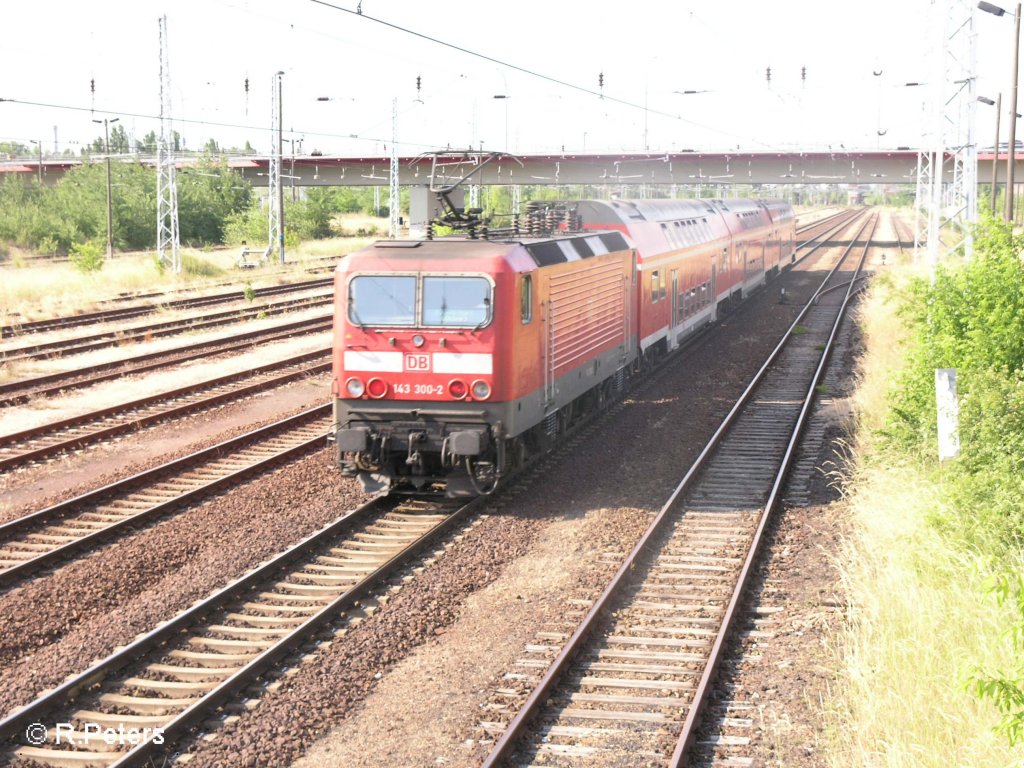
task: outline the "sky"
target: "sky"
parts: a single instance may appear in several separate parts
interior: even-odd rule
[[[103,133],[91,120],[116,117],[136,139],[159,127],[159,16],[167,16],[173,121],[189,149],[199,149],[211,138],[224,148],[249,143],[260,152],[271,151],[271,90],[275,72],[282,71],[285,153],[296,152],[385,157],[390,153],[395,109],[399,154],[410,155],[447,147],[516,152],[579,152],[862,149],[919,147],[927,114],[923,106],[927,88],[904,85],[935,78],[928,56],[927,20],[935,0],[828,0],[722,1],[636,0],[630,3],[589,0],[492,2],[399,0],[152,0],[41,0],[6,4],[0,59],[0,100],[0,127],[0,141],[42,140],[47,151],[79,148]],[[978,95],[1004,94],[1003,141],[1006,134],[1013,27],[1011,16],[976,15]],[[994,130],[994,107],[978,104],[977,144],[990,147]]]

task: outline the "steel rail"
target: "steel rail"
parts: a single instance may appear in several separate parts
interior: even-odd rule
[[[260,584],[276,579],[287,567],[316,552],[388,505],[401,506],[400,502],[387,497],[377,497],[301,541],[199,603],[95,664],[0,722],[0,739],[8,739],[20,733],[26,725],[39,721],[57,705],[69,702],[76,695],[135,662],[187,628],[200,623],[206,617]],[[249,686],[257,678],[348,609],[456,526],[485,502],[479,497],[449,514],[419,538],[403,548],[285,636],[249,661],[241,668],[161,727],[162,743],[156,743],[156,733],[124,753],[112,765],[122,768],[139,765],[182,738],[198,723],[209,716],[210,711]]]
[[[213,458],[222,458],[238,448],[330,415],[331,405],[325,404],[265,426],[86,493],[0,525],[0,548],[12,542],[15,535],[56,520],[67,520],[86,509],[119,493],[135,491]],[[0,587],[6,587],[30,572],[63,559],[69,554],[87,547],[125,529],[158,518],[171,509],[224,487],[233,485],[256,471],[287,458],[300,455],[320,444],[326,445],[327,429],[314,437],[211,480],[102,528],[13,566],[0,569]]]
[[[549,666],[482,764],[482,768],[494,768],[503,762],[526,731],[530,722],[559,680],[572,659],[576,656],[612,602],[626,586],[640,559],[652,546],[655,539],[670,520],[670,516],[714,451],[737,419],[811,307],[828,282],[837,273],[845,258],[845,254],[829,272],[757,372],[658,513],[578,626]],[[846,250],[852,249],[855,239]]]
[[[145,365],[91,378],[84,383],[73,381],[46,391],[47,394],[92,384],[126,375],[200,358],[223,351],[231,351],[282,338],[290,338],[310,332],[329,329],[332,322],[331,314],[287,323],[256,331],[252,331],[190,344],[113,361],[91,365],[78,369],[20,379],[0,384],[0,395],[46,385],[72,377],[106,371],[175,355],[186,355],[165,363],[160,363],[150,366]],[[34,392],[21,395],[8,396],[0,402],[0,406],[18,404],[38,393]],[[215,349],[222,345],[228,345],[222,350]]]
[[[849,210],[842,209],[834,213],[799,227],[798,226],[795,233],[800,234],[845,215]]]
[[[755,533],[712,647],[710,655],[690,704],[681,733],[669,764],[673,768],[681,766],[692,748],[710,691],[722,659],[723,652],[739,611],[739,606],[748,585],[754,564],[762,549],[765,530],[779,499],[808,416],[816,398],[816,391],[829,360],[835,340],[859,275],[863,267],[877,223],[877,215],[873,222],[865,222],[872,227],[850,282],[846,283],[847,291],[837,312],[819,361],[804,397],[801,409],[768,497],[762,509]],[[808,307],[827,291],[818,290]]]
[[[229,292],[105,310],[100,310],[9,325],[0,327],[0,339],[55,330],[139,317],[165,310],[186,309],[245,300],[249,297],[244,289]],[[259,298],[326,287],[332,283],[333,278],[319,278],[299,282],[275,285],[252,289],[250,296]]]
[[[5,469],[105,438],[186,413],[206,408],[224,401],[236,399],[301,378],[330,370],[331,361],[318,364],[314,363],[295,371],[222,392],[202,399],[188,402],[76,436],[0,458],[0,471]],[[205,389],[212,389],[281,368],[305,364],[330,355],[330,349],[304,354],[254,369],[211,379],[116,406],[97,410],[77,417],[72,417],[0,437],[0,448],[18,444],[67,428],[125,413],[180,396],[193,395]]]
[[[330,330],[333,318],[327,317],[301,321],[253,333],[241,334],[224,339],[218,339],[184,346],[162,352],[150,353],[129,359],[16,381],[0,386],[0,392],[21,389],[30,390],[0,399],[0,408],[23,404],[35,398],[53,396],[77,389],[86,388],[102,382],[153,371],[191,361],[220,355],[283,339],[292,339],[298,336]],[[133,361],[153,360],[159,361],[131,367]],[[67,380],[77,376],[86,376],[86,378]],[[182,354],[181,350],[196,350]],[[227,344],[231,339],[242,339]],[[29,389],[33,386],[41,387],[37,389]],[[86,375],[94,371],[94,375]]]
[[[113,346],[125,342],[171,335],[186,331],[200,330],[260,316],[271,316],[320,306],[333,300],[333,292],[279,302],[219,312],[125,329],[113,330],[76,339],[67,339],[14,348],[0,354],[0,362],[4,362],[51,357],[60,357]]]
[[[815,243],[813,247],[801,256],[794,259],[793,264],[800,263],[818,250],[826,245],[828,241],[827,238],[851,224],[860,216],[866,214],[866,209],[862,209],[858,211],[853,211],[851,215],[845,218],[834,226],[829,228],[825,231],[814,236],[808,240],[796,246],[795,252],[812,244]]]
[[[82,673],[73,676],[27,705],[0,721],[0,740],[14,737],[24,725],[32,723],[50,707],[72,698],[78,693],[124,667],[172,637],[179,632],[252,586],[261,582],[293,562],[311,547],[340,533],[353,524],[375,512],[384,502],[383,497],[376,497],[291,546],[279,554],[198,602],[176,616],[137,638],[132,642],[95,663]]]

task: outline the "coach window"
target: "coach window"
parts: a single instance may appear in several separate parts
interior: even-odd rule
[[[527,324],[531,322],[532,318],[532,275],[525,275],[522,277],[521,294],[521,320],[523,324]]]
[[[350,321],[354,324],[362,326],[369,325],[373,326],[384,325],[410,326],[415,324],[416,277],[400,275],[360,275],[353,278],[349,284],[348,313]]]
[[[444,276],[424,276],[422,282],[422,325],[454,327],[468,326],[481,327],[490,322],[491,316],[492,290],[490,282],[482,277]]]
[[[651,303],[657,303],[660,298],[661,289],[660,288],[661,283],[660,270],[657,270],[652,271],[651,292]]]

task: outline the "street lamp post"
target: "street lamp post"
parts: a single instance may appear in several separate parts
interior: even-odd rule
[[[279,239],[279,247],[280,263],[285,265],[285,224],[284,189],[280,181],[280,169],[282,164],[283,148],[283,87],[282,83],[284,72],[279,70],[276,74],[278,92],[277,96],[278,116],[278,140],[277,144],[278,182]]]
[[[93,119],[93,123],[100,123],[104,124],[105,136],[106,173],[107,209],[107,259],[112,258],[113,247],[112,234],[112,194],[111,163],[109,143],[109,124],[118,122],[119,118],[109,119],[105,118],[102,120]]]
[[[1004,211],[1004,219],[1012,225],[1013,213],[1015,151],[1016,139],[1015,135],[1017,103],[1019,47],[1021,11],[1021,3],[1017,2],[1014,13],[1015,29],[1014,34],[1011,97],[1009,116],[1010,120],[1007,167],[1007,187]],[[979,9],[997,16],[1002,16],[1006,13],[1005,9],[988,2],[978,2]]]
[[[41,187],[42,183],[42,144],[41,140],[30,140],[30,143],[37,145],[38,151],[37,174],[37,180]]]
[[[991,195],[990,212],[995,216],[997,196],[997,169],[999,152],[998,152],[1000,129],[1001,99],[1001,93],[999,93],[995,101],[983,96],[978,96],[978,101],[996,107],[995,136],[993,147],[993,152],[991,182]]]
[[[492,97],[497,100],[504,100],[505,112],[505,142],[504,151],[509,153],[508,136],[508,129],[509,125],[508,120],[508,101],[511,97],[507,94],[497,94]]]

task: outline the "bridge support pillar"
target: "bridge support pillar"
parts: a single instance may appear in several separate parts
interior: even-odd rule
[[[421,238],[426,235],[427,225],[431,220],[443,213],[441,205],[435,194],[431,193],[428,186],[417,185],[409,187],[410,197],[409,211],[410,210],[409,234],[410,238]],[[459,187],[449,193],[449,198],[454,206],[459,207],[464,206],[465,192],[463,188]]]

